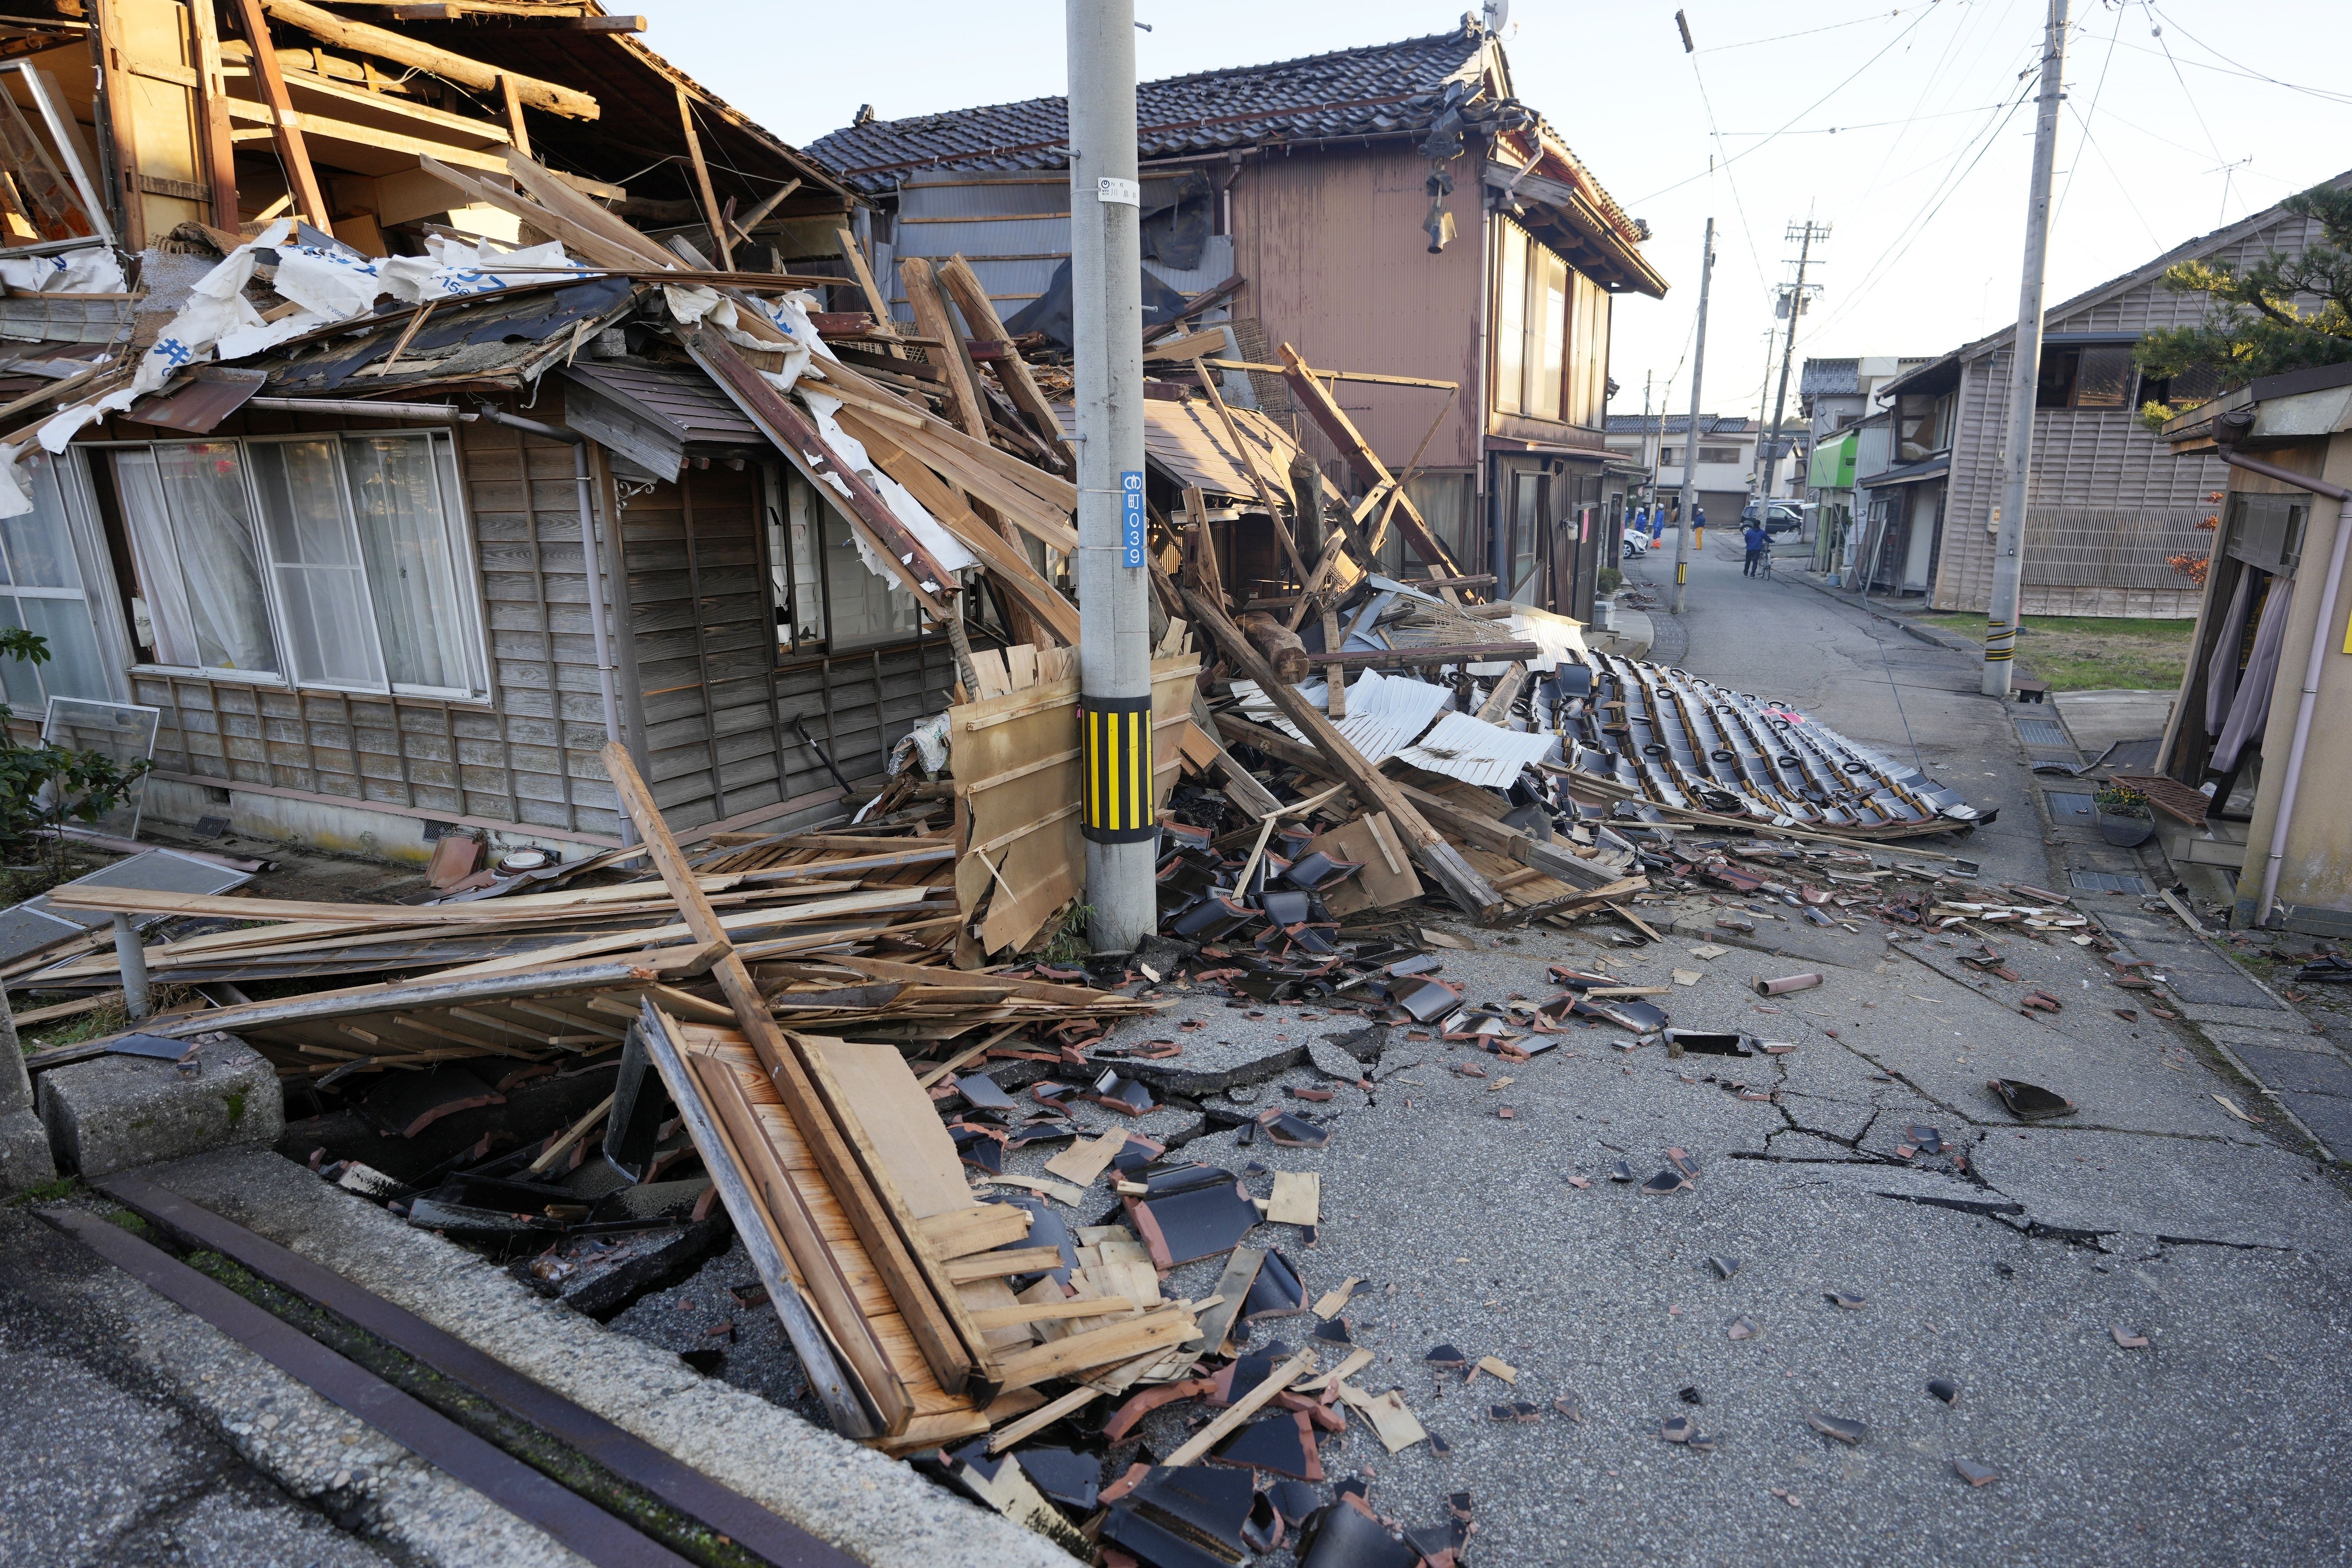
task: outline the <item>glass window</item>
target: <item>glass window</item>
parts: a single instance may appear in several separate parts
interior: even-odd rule
[[[1566,346],[1570,330],[1568,270],[1563,260],[1540,246],[1534,247],[1535,273],[1531,280],[1527,362],[1529,384],[1523,406],[1530,416],[1552,419],[1560,417]]]
[[[2136,374],[2129,344],[2122,343],[2074,348],[2044,348],[2038,373],[2036,407],[2117,409],[2127,408]]]
[[[869,569],[861,555],[854,528],[846,516],[828,506],[822,510],[824,571],[830,619],[828,643],[833,652],[913,637],[917,628],[918,608],[913,598],[895,579],[887,581]]]
[[[1497,412],[1515,413],[1521,409],[1527,309],[1527,279],[1529,241],[1526,233],[1508,222],[1503,222],[1496,288],[1496,364],[1494,388],[1495,406]]]
[[[250,442],[173,443],[116,452],[114,467],[158,663],[278,679],[331,688],[471,695],[487,690],[488,672],[463,529],[458,521],[453,447],[446,436],[417,432]]]
[[[241,452],[234,441],[161,444],[116,454],[116,472],[128,529],[153,632],[152,647],[158,660],[167,665],[268,676],[278,674],[280,661],[269,621]]]
[[[271,571],[283,616],[292,676],[299,682],[382,689],[385,674],[356,531],[340,489],[337,440],[331,438],[257,444],[251,453]]]
[[[106,663],[101,657],[54,458],[34,447],[21,458],[34,510],[0,521],[0,624],[31,630],[45,639],[51,658],[40,666],[14,658],[0,661],[0,687],[8,704],[27,718],[41,712],[50,694],[105,700],[112,697]]]
[[[1580,273],[1571,273],[1575,304],[1569,347],[1569,388],[1562,416],[1569,422],[1590,427],[1602,425],[1605,410],[1612,301],[1606,290]]]
[[[823,575],[819,557],[826,509],[814,497],[806,482],[794,471],[783,476],[782,514],[772,503],[770,514],[770,560],[772,599],[777,612],[778,643],[786,649],[822,648],[825,636]]]
[[[1540,526],[1543,495],[1548,479],[1540,474],[1523,472],[1514,475],[1511,582],[1508,598],[1527,605],[1535,603],[1536,551]]]

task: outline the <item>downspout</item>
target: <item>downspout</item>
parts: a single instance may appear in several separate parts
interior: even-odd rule
[[[593,504],[593,489],[586,437],[576,431],[522,417],[486,405],[482,416],[493,422],[572,446],[574,456],[575,480],[583,557],[583,567],[596,655],[604,730],[608,742],[625,746],[619,717],[615,672],[603,588],[603,563],[596,539]],[[634,826],[626,812],[618,813],[621,842],[625,846],[637,841]],[[561,712],[554,714],[561,728]]]
[[[2326,656],[2330,647],[2337,599],[2352,534],[2352,490],[2238,453],[2227,444],[2224,425],[2226,416],[2213,423],[2218,454],[2230,466],[2273,479],[2292,487],[2339,500],[2339,513],[2329,568],[2322,592],[2253,923],[2258,930],[2269,926],[2294,814]]]
[[[1485,447],[1491,405],[1490,321],[1495,301],[1494,288],[1497,251],[1497,218],[1484,193],[1484,157],[1481,153],[1476,186],[1481,215],[1481,268],[1477,327],[1476,397],[1473,409],[1473,451],[1476,479],[1484,501],[1489,527],[1489,556],[1496,581],[1485,596],[1491,603],[1498,603],[1508,595],[1501,591],[1507,570],[1501,563],[1499,487],[1496,482],[1496,463]]]

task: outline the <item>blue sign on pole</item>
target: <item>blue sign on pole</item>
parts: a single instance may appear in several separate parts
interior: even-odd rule
[[[1145,563],[1147,524],[1143,474],[1139,471],[1124,471],[1120,477],[1122,542],[1121,565],[1128,568],[1141,568]]]

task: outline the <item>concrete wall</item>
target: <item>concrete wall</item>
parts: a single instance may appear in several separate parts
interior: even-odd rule
[[[2288,908],[2284,923],[2293,929],[2336,936],[2352,935],[2352,810],[2347,810],[2345,780],[2352,779],[2352,655],[2345,652],[2352,595],[2340,593],[2329,624],[2317,700],[2276,895]],[[2304,677],[2338,528],[2339,502],[2315,496],[2295,579],[2295,594],[2262,745],[2264,764],[2249,829],[2247,856],[2238,889],[2237,921],[2249,924],[2254,919],[2286,773]],[[2352,486],[2352,433],[2333,437],[2318,466],[2318,478],[2339,486]],[[2263,452],[2266,459],[2309,472],[2320,456],[2315,446],[2294,453]],[[2238,489],[2283,489],[2284,486],[2240,473]]]

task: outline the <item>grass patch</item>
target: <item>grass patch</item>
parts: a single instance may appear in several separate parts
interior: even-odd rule
[[[2103,689],[2178,689],[2193,641],[2194,619],[2030,616],[2023,618],[2018,640],[2018,662],[2055,691]],[[1910,616],[1919,623],[1981,643],[1987,621],[1980,614],[1926,611]]]

